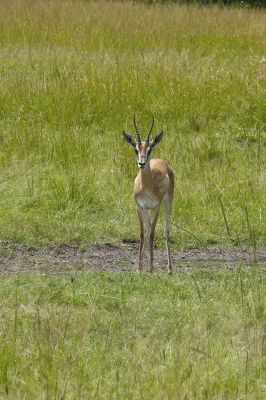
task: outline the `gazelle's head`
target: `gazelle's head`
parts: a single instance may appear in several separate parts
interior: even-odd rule
[[[129,134],[123,131],[123,135],[125,140],[133,147],[137,156],[137,159],[138,165],[140,169],[144,169],[146,166],[153,148],[160,142],[163,136],[163,131],[162,131],[157,135],[154,138],[150,143],[150,135],[152,131],[154,123],[154,118],[152,115],[151,126],[147,135],[145,142],[141,141],[141,139],[139,131],[136,124],[135,116],[134,114],[133,120],[134,128],[136,133],[137,139],[137,144],[135,141]]]

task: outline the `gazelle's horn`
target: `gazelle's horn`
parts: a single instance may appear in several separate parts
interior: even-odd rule
[[[154,117],[152,116],[151,122],[151,126],[147,136],[146,143],[149,144],[150,135],[152,131],[154,124]]]
[[[139,146],[141,144],[141,140],[139,131],[137,127],[136,122],[135,114],[134,113],[133,120],[134,127],[137,137]]]

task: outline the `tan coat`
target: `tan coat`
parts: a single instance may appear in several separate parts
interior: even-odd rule
[[[164,160],[158,159],[152,159],[146,167],[146,168],[140,171],[137,176],[135,180],[134,189],[134,194],[135,200],[138,206],[145,209],[152,209],[160,205],[165,198],[167,193],[171,199],[172,198],[174,189],[174,175],[172,170]]]

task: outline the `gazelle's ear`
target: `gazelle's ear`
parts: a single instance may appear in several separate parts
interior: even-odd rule
[[[150,145],[151,150],[155,145],[157,145],[162,139],[164,134],[162,130],[158,135],[155,136]]]
[[[128,142],[135,150],[136,146],[136,143],[132,137],[130,135],[123,131],[123,136],[126,142]]]

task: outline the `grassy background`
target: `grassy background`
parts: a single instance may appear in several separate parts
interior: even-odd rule
[[[117,242],[138,237],[138,227],[132,195],[132,186],[137,167],[133,152],[122,139],[122,129],[132,131],[132,118],[134,111],[144,133],[148,128],[151,112],[156,116],[156,130],[165,129],[165,139],[156,150],[155,156],[165,158],[175,171],[176,181],[172,235],[175,248],[201,246],[265,246],[266,173],[265,164],[265,63],[265,11],[212,7],[204,8],[171,5],[163,6],[113,2],[11,0],[0,5],[0,238],[33,245],[66,242]],[[265,395],[265,269],[254,266],[249,270],[202,272],[173,276],[94,273],[77,275],[73,280],[66,277],[1,277],[0,292],[0,398],[7,399],[177,399],[263,399]]]
[[[0,399],[159,399],[237,399],[265,399],[266,352],[265,329],[265,270],[253,268],[245,271],[240,268],[236,271],[212,272],[200,272],[169,277],[165,275],[149,275],[93,273],[76,276],[74,281],[61,277],[9,277],[1,280],[0,291]]]
[[[156,130],[165,129],[165,138],[153,155],[166,159],[175,171],[176,179],[172,235],[175,247],[250,245],[266,245],[265,226],[266,193],[265,144],[266,97],[265,92],[265,46],[266,24],[265,11],[214,7],[203,8],[172,5],[165,6],[112,2],[13,0],[0,3],[0,167],[1,171],[0,192],[0,238],[35,245],[54,242],[118,242],[124,239],[138,239],[138,226],[132,194],[132,186],[137,167],[132,149],[122,141],[122,129],[132,131],[132,116],[135,111],[142,131],[147,132],[151,113],[156,117]]]

